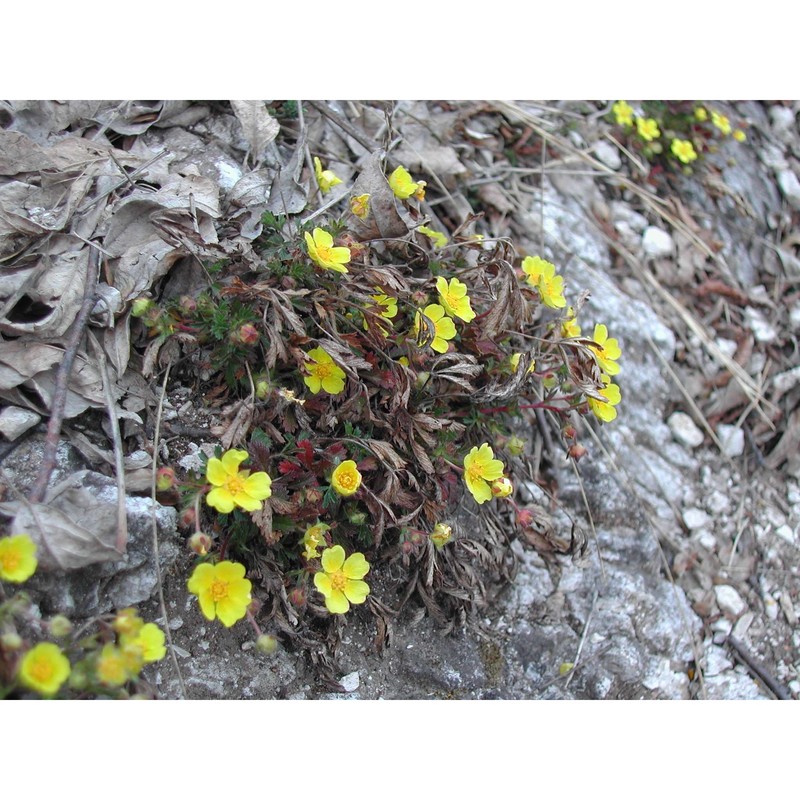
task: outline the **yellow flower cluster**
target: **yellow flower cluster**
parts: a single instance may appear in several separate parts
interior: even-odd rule
[[[620,388],[611,381],[611,376],[620,373],[620,367],[616,360],[622,355],[617,339],[608,337],[607,327],[603,324],[597,324],[594,329],[593,340],[591,344],[597,362],[602,374],[603,387],[598,391],[604,400],[591,397],[587,398],[589,407],[598,419],[604,422],[609,422],[616,418],[617,414],[615,406],[619,404],[621,400]]]
[[[478,446],[473,447],[465,457],[463,465],[464,469],[463,478],[469,490],[478,504],[482,504],[494,497],[506,497],[514,490],[510,481],[504,474],[504,466],[501,460],[495,459],[493,450],[487,442]]]
[[[522,269],[527,274],[526,282],[536,289],[542,302],[549,307],[555,309],[566,307],[566,301],[563,291],[563,277],[557,274],[555,265],[538,256],[534,257],[528,256],[522,261]]]

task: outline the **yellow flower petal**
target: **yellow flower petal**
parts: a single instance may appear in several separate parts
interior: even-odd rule
[[[345,553],[344,548],[340,545],[335,545],[334,547],[328,548],[323,552],[321,561],[323,569],[328,573],[340,571],[345,560]]]
[[[350,605],[343,591],[334,589],[329,594],[325,596],[325,601],[326,607],[330,613],[339,614],[347,613],[348,612]]]
[[[350,579],[359,580],[367,574],[370,568],[368,563],[362,553],[354,553],[347,558],[341,568],[346,577]]]
[[[234,499],[231,493],[226,488],[218,487],[211,490],[206,497],[206,501],[208,505],[214,508],[221,513],[231,513],[235,506]]]
[[[366,582],[359,580],[349,580],[346,584],[343,591],[345,596],[350,603],[357,604],[364,603],[370,592],[369,586]]]

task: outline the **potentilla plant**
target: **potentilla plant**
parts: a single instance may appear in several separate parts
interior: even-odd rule
[[[582,416],[604,425],[616,419],[620,403],[620,345],[603,323],[590,336],[583,334],[578,319],[583,298],[542,254],[518,255],[511,242],[458,232],[450,235],[422,223],[398,237],[359,238],[356,234],[390,203],[419,221],[427,184],[400,165],[382,180],[380,203],[364,191],[342,196],[343,217],[316,218],[306,226],[267,213],[260,239],[261,269],[213,284],[199,298],[182,300],[166,309],[182,342],[208,354],[207,363],[220,363],[219,386],[211,389],[247,403],[249,412],[233,447],[207,460],[205,474],[183,482],[184,518],[193,531],[189,542],[199,559],[187,582],[203,617],[229,627],[246,620],[261,639],[267,625],[307,643],[312,631],[365,605],[376,614],[393,602],[379,590],[386,566],[396,563],[408,572],[406,598],[413,594],[417,563],[465,596],[462,561],[475,556],[474,535],[458,528],[458,509],[505,518],[510,526],[530,527],[536,515],[515,499],[515,471],[526,448],[514,425],[528,412],[539,410],[557,421],[568,457],[581,457],[576,422]],[[335,185],[330,172],[315,164],[321,194]],[[235,348],[231,344],[230,330],[239,331]]]

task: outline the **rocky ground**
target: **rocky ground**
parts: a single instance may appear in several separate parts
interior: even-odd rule
[[[800,693],[800,633],[797,628],[800,506],[798,331],[800,327],[796,222],[800,203],[800,133],[794,104],[713,103],[747,128],[747,143],[726,140],[689,175],[649,176],[636,155],[620,145],[602,104],[398,103],[389,109],[346,103],[306,108],[309,139],[324,144],[345,181],[351,177],[365,139],[396,132],[394,157],[440,182],[440,202],[426,209],[443,230],[470,211],[483,211],[486,234],[511,237],[520,252],[539,253],[559,265],[569,283],[590,291],[584,329],[604,321],[623,346],[619,419],[589,434],[578,469],[556,457],[548,490],[532,480],[518,489],[551,511],[559,535],[579,531],[588,544],[578,556],[546,557],[516,540],[517,577],[497,591],[480,616],[446,632],[420,608],[408,609],[383,631],[365,607],[341,621],[341,642],[331,669],[323,674],[308,655],[283,648],[270,657],[258,653],[245,623],[229,629],[205,622],[184,584],[192,561],[172,508],[152,505],[148,494],[155,391],[140,357],[132,378],[126,355],[110,366],[126,378],[125,410],[146,418],[145,428],[125,430],[129,547],[126,559],[36,576],[31,586],[44,616],[58,610],[84,617],[136,603],[149,620],[161,618],[151,527],[156,518],[165,601],[180,677],[169,658],[149,668],[148,678],[159,697],[228,698],[685,698],[740,699],[797,698]],[[224,104],[155,104],[144,106],[17,105],[1,109],[4,133],[25,135],[36,147],[6,138],[0,152],[7,257],[26,228],[8,209],[22,197],[15,174],[42,170],[70,176],[70,196],[25,197],[28,219],[57,236],[76,207],[93,199],[69,170],[77,151],[53,150],[68,132],[96,142],[110,141],[131,155],[129,174],[163,149],[168,154],[133,178],[173,187],[147,213],[168,221],[188,209],[184,181],[193,184],[194,244],[219,247],[251,237],[266,202],[269,158],[260,163],[252,151],[269,134]],[[113,505],[117,495],[111,440],[98,435],[104,402],[100,378],[75,388],[53,482],[82,476],[80,485]],[[43,423],[36,412],[52,395],[39,371],[16,383],[6,374],[25,370],[7,357],[2,377],[5,501],[34,483],[42,455]],[[221,411],[182,387],[179,376],[168,388],[158,451],[164,462],[191,469],[199,448],[218,442]],[[150,230],[114,227],[129,206],[106,208],[104,247],[127,262],[131,281],[108,300],[119,317],[131,297],[165,276],[133,270],[132,248],[168,256],[175,242]],[[55,337],[67,330],[50,314],[35,324],[5,317],[6,353],[18,335]],[[123,326],[104,328],[95,307],[96,335],[117,341]],[[6,282],[4,300],[25,289]],[[57,261],[66,250],[56,243],[49,253]]]

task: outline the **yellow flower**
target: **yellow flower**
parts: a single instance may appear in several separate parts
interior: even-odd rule
[[[626,127],[633,125],[634,115],[633,108],[625,101],[621,100],[614,103],[612,107],[612,112],[614,113],[616,124]]]
[[[144,663],[152,663],[161,660],[166,655],[165,640],[165,633],[154,623],[145,623],[136,635],[121,635],[121,643],[124,647],[131,646],[139,648],[141,652],[141,656]]]
[[[239,470],[239,465],[249,457],[247,451],[234,449],[226,452],[221,459],[210,458],[207,465],[206,478],[213,486],[206,499],[206,503],[221,513],[229,513],[237,506],[247,511],[256,511],[262,508],[262,501],[271,497],[271,479],[266,472],[256,472],[251,475],[249,470]]]
[[[0,539],[0,580],[16,583],[21,583],[29,579],[34,573],[38,564],[36,557],[36,545],[27,534],[18,534]]]
[[[537,256],[536,257],[526,256],[522,263],[522,270],[527,274],[526,282],[531,286],[536,288],[538,283],[539,277],[543,274],[546,269],[552,268],[553,272],[555,271],[555,266],[549,262]]]
[[[520,359],[522,354],[517,352],[512,354],[509,358],[509,365],[513,373],[516,373],[518,371]],[[532,359],[528,369],[528,373],[535,372],[535,361],[536,360]]]
[[[581,334],[581,328],[576,319],[574,308],[571,305],[567,310],[568,318],[561,323],[561,334],[563,338],[578,338]]]
[[[245,616],[252,599],[251,595],[252,583],[245,577],[245,567],[239,563],[228,561],[221,561],[216,564],[202,563],[195,568],[187,584],[189,592],[197,596],[201,610],[206,619],[211,620],[217,618],[228,628]]]
[[[362,604],[370,592],[368,584],[362,580],[371,568],[362,553],[354,553],[345,559],[345,552],[342,546],[337,545],[324,551],[321,558],[322,570],[314,575],[314,586],[324,595],[326,607],[331,614],[346,614],[352,604]]]
[[[46,697],[54,696],[69,676],[71,671],[70,662],[57,645],[49,642],[43,642],[36,645],[26,653],[20,661],[18,677],[26,687]]]
[[[350,209],[353,215],[363,220],[369,215],[370,205],[370,194],[368,193],[355,196],[350,198]]]
[[[731,126],[728,117],[713,110],[711,113],[713,125],[719,129],[724,136],[731,134]]]
[[[305,231],[305,238],[309,255],[316,264],[324,269],[328,269],[345,274],[349,271],[344,265],[350,262],[351,258],[350,248],[344,247],[334,247],[331,234],[320,228],[315,228],[312,235]]]
[[[453,537],[451,526],[441,522],[436,524],[430,537],[437,550],[442,548],[446,544],[451,541]]]
[[[338,465],[334,470],[331,476],[331,484],[336,492],[343,496],[350,496],[356,493],[361,484],[362,476],[353,460],[345,460]]]
[[[738,129],[733,132],[732,136],[736,141],[741,143],[746,141],[747,137],[746,132],[740,129]]]
[[[333,360],[331,356],[320,346],[311,350],[306,354],[312,363],[306,363],[305,368],[310,374],[303,379],[306,385],[313,394],[317,394],[322,390],[332,395],[337,395],[343,391],[345,383],[345,373]]]
[[[302,543],[305,548],[304,557],[308,560],[319,557],[318,548],[325,546],[324,532],[330,529],[330,526],[324,523],[319,522],[308,528],[303,537]]]
[[[449,316],[459,318],[466,322],[472,321],[476,316],[471,307],[471,302],[467,292],[467,286],[456,278],[452,278],[449,282],[442,276],[437,278],[436,285],[439,295],[439,302]]]
[[[697,155],[691,142],[687,140],[674,139],[671,144],[671,153],[686,165],[697,159]]]
[[[621,355],[621,351],[617,339],[612,338],[608,338],[607,326],[598,323],[595,327],[593,336],[595,356],[602,371],[610,375],[615,375],[619,373],[621,367],[615,362]]]
[[[638,118],[636,119],[637,131],[641,138],[648,142],[652,141],[660,136],[660,132],[656,120],[649,118],[646,119]]]
[[[609,376],[603,375],[604,388],[599,390],[600,395],[605,398],[606,402],[603,402],[591,397],[587,398],[589,407],[596,416],[603,422],[609,422],[616,418],[617,412],[614,406],[620,403],[621,399],[620,389],[617,385],[612,383]]]
[[[392,173],[388,179],[389,185],[395,196],[401,199],[407,199],[413,195],[419,200],[424,199],[424,186],[427,184],[423,181],[417,182],[413,181],[409,172],[403,166],[398,166]]]
[[[704,107],[700,106],[695,109],[694,114],[695,118],[701,122],[708,120],[708,112]]]
[[[95,673],[100,683],[108,687],[119,687],[123,685],[138,672],[136,665],[129,654],[124,653],[121,649],[110,643],[104,646],[96,661],[95,668]]]
[[[513,483],[505,475],[491,482],[491,492],[494,497],[500,499],[509,496],[513,491]]]
[[[445,315],[445,310],[440,304],[429,304],[422,313],[433,325],[435,332],[432,341],[428,342],[433,350],[440,353],[446,353],[449,346],[447,342],[455,337],[456,331],[453,321]],[[413,328],[413,335],[419,337],[422,323],[420,313],[417,312]],[[427,326],[424,333],[427,341],[428,332]]]
[[[315,176],[319,185],[322,195],[328,193],[332,187],[343,182],[332,170],[323,170],[319,157],[314,157]]]
[[[563,277],[556,274],[554,265],[547,263],[538,278],[536,287],[542,302],[547,306],[554,309],[562,308],[566,306],[566,300],[563,294]]]
[[[425,226],[420,226],[416,230],[432,240],[435,248],[438,249],[447,245],[448,241],[447,237],[442,233],[429,228]]]
[[[464,472],[463,476],[467,486],[478,504],[482,504],[488,500],[492,499],[491,483],[503,477],[504,467],[502,462],[494,458],[494,453],[488,443],[484,443],[479,447],[473,447],[464,459]]]

